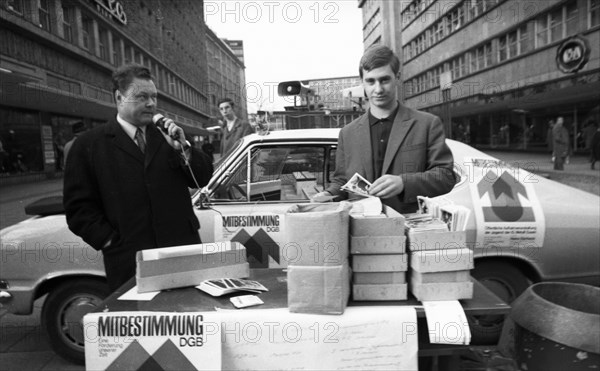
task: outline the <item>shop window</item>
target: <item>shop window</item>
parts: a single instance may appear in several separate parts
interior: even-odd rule
[[[600,25],[600,0],[588,0],[589,16],[589,28],[592,28]]]
[[[51,27],[49,11],[49,1],[47,0],[39,0],[38,5],[39,22],[39,27],[49,32],[51,31]]]
[[[54,163],[54,151],[52,139],[52,132],[48,133],[47,138],[42,138],[40,132],[40,122],[39,113],[31,111],[19,110],[0,108],[0,140],[2,151],[0,151],[0,173],[5,174],[20,174],[22,173],[44,171],[43,152],[47,150],[50,162]]]
[[[73,30],[72,25],[73,13],[73,9],[68,7],[63,6],[62,9],[62,19],[63,37],[67,42],[72,43],[73,41]]]

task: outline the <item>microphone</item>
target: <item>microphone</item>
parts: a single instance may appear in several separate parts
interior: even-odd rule
[[[166,119],[162,114],[155,114],[152,119],[153,123],[164,133],[168,135],[168,131],[167,130],[164,126]],[[190,146],[189,142],[184,138],[180,138],[178,133],[174,133],[176,134],[172,136],[170,134],[170,137],[174,140],[179,142],[184,150],[189,150]]]

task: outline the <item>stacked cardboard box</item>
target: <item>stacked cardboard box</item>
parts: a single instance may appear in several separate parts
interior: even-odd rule
[[[466,231],[422,231],[416,232],[409,228],[407,230],[410,265],[409,287],[412,294],[420,301],[471,299],[473,295],[473,284],[470,278],[469,270],[474,268],[473,253],[466,245]]]
[[[405,217],[389,207],[384,206],[382,215],[374,216],[350,215],[350,250],[352,259],[353,281],[353,300],[364,301],[406,300],[407,294],[406,273],[408,266],[408,259],[406,254]]]
[[[249,276],[249,265],[246,259],[246,248],[238,242],[217,242],[213,243],[178,246],[138,251],[136,257],[136,282],[139,293],[181,287],[198,285],[205,280],[219,278],[243,278]]]
[[[295,251],[297,255],[288,257],[289,261],[287,272],[288,294],[288,307],[291,312],[325,314],[343,314],[350,295],[350,273],[348,261],[349,251],[348,245],[349,215],[351,205],[347,202],[340,203],[295,205],[286,214],[286,222],[289,227],[286,232],[286,238],[289,249]]]

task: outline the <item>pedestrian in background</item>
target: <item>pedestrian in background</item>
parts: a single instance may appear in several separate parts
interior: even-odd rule
[[[72,128],[73,138],[66,143],[64,147],[64,157],[65,165],[68,158],[68,155],[71,148],[73,144],[77,138],[81,133],[85,131],[85,126],[83,122],[82,121],[78,121],[72,125]]]
[[[569,134],[567,130],[564,126],[564,122],[563,117],[558,117],[552,131],[554,156],[554,170],[564,170],[564,164],[566,159],[569,155],[570,146],[569,145]]]
[[[221,156],[224,156],[227,152],[235,143],[239,139],[247,135],[253,134],[254,130],[249,123],[237,117],[234,110],[234,102],[229,98],[221,99],[218,104],[219,109],[225,121],[223,125],[223,129],[220,150]]]
[[[551,161],[554,162],[555,158],[553,148],[553,133],[554,121],[550,120],[548,124],[548,126],[546,140],[547,147],[551,155]]]

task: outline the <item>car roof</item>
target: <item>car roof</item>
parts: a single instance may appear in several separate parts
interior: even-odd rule
[[[252,142],[260,141],[260,142],[288,140],[330,140],[337,141],[340,130],[339,128],[319,128],[315,129],[305,129],[283,130],[271,131],[266,135],[252,134],[245,137],[245,140]]]

